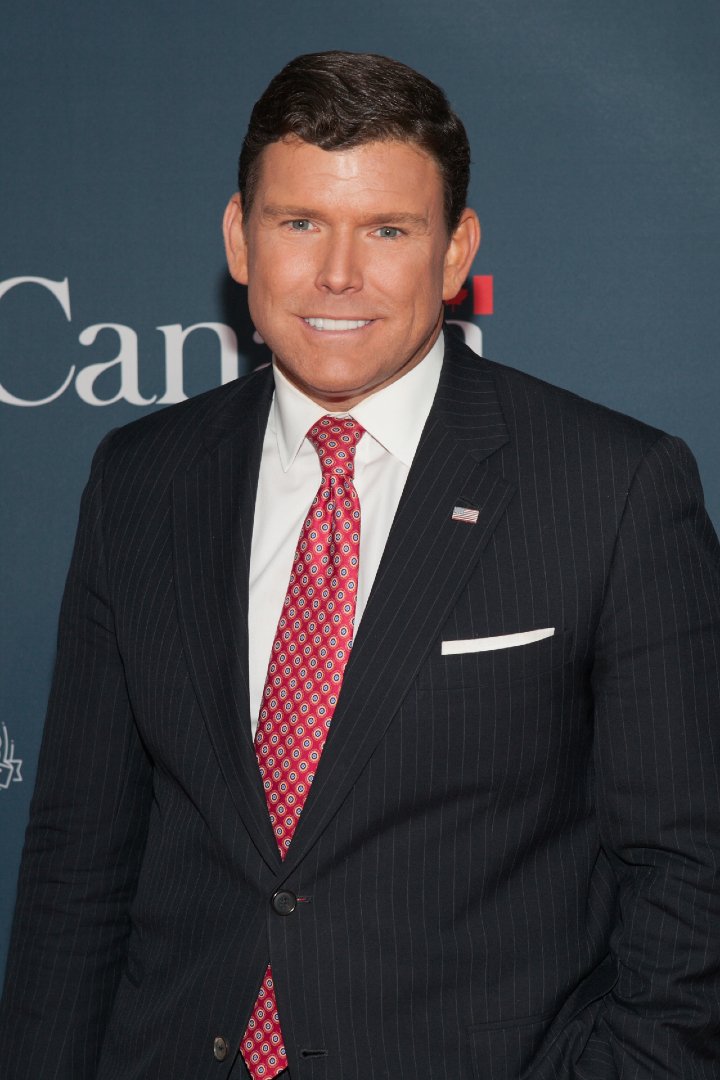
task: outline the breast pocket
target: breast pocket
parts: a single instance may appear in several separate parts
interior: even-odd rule
[[[571,632],[556,630],[551,635],[521,644],[477,649],[472,641],[452,643],[449,652],[443,655],[443,643],[438,641],[429,659],[419,672],[418,686],[421,690],[442,692],[485,685],[501,685],[540,677],[570,662],[573,658],[573,636]],[[467,646],[467,651],[452,651],[457,648]]]

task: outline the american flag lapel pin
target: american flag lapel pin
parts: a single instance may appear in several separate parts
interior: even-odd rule
[[[452,520],[466,523],[472,525],[477,523],[479,515],[479,510],[461,506],[454,506],[452,514]]]

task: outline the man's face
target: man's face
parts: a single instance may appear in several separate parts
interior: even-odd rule
[[[442,323],[443,301],[457,294],[469,270],[480,238],[475,214],[467,209],[451,238],[444,222],[442,181],[436,161],[415,145],[397,142],[374,142],[350,150],[326,151],[293,137],[270,145],[262,153],[256,190],[250,212],[244,222],[239,196],[232,198],[225,215],[225,234],[230,270],[235,280],[248,285],[249,307],[255,326],[273,352],[283,372],[306,394],[331,411],[349,408],[363,398],[400,377],[421,360],[436,339]]]

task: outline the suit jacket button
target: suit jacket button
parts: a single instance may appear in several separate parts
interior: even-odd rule
[[[213,1048],[213,1053],[216,1060],[223,1061],[227,1057],[228,1051],[228,1045],[226,1039],[221,1036],[214,1037]]]
[[[275,912],[280,915],[286,916],[290,914],[295,910],[297,903],[297,898],[290,890],[278,890],[272,895],[271,904]]]

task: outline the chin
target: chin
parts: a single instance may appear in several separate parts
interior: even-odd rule
[[[328,402],[335,401],[339,403],[365,396],[372,391],[361,388],[344,386],[321,386],[304,384],[300,387],[306,395],[316,399],[323,400]]]
[[[320,362],[310,363],[302,369],[295,369],[296,374],[292,376],[302,385],[311,386],[319,392],[337,394],[342,394],[362,392],[365,381],[359,371],[359,365],[353,365],[346,362],[340,363],[335,360],[324,360]]]

